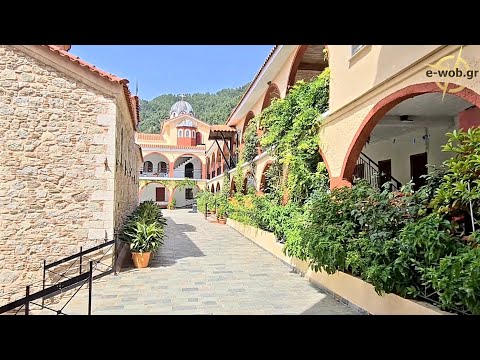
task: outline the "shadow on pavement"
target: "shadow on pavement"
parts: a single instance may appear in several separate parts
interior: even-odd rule
[[[189,224],[176,224],[171,218],[167,218],[166,235],[165,243],[154,256],[150,263],[150,267],[164,267],[173,265],[180,259],[191,257],[201,257],[205,255],[195,244],[189,237],[187,233],[192,233],[196,231],[195,227]]]

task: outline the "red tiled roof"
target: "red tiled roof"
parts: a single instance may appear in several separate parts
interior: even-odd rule
[[[139,121],[139,106],[138,97],[132,96],[128,87],[129,82],[126,78],[121,78],[112,74],[108,73],[81,59],[77,56],[75,56],[57,46],[53,45],[41,45],[46,47],[53,52],[63,57],[66,57],[73,62],[112,82],[117,83],[123,86],[123,90],[127,103],[133,124],[136,129]]]
[[[168,149],[166,148],[173,149],[191,149],[204,150],[205,148],[205,146],[204,145],[194,146],[188,146],[174,145],[160,144],[156,144],[152,147],[159,148],[163,148]],[[143,144],[147,146],[151,144]]]
[[[235,107],[231,112],[226,122],[227,125],[231,117],[240,105],[244,99],[246,95],[250,90],[258,77],[263,69],[266,65],[275,51],[279,45],[275,45],[272,49],[268,55],[266,59],[256,74],[254,78],[236,106]]]
[[[226,125],[212,125],[210,131],[213,132],[236,132],[236,128]]]
[[[141,133],[137,133],[137,139],[146,140],[163,140],[163,136],[160,134],[155,134]]]

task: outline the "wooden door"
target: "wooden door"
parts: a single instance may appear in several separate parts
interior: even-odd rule
[[[391,159],[386,159],[388,160],[383,160],[378,162],[379,173],[378,182],[378,186],[380,189],[382,185],[391,180]]]
[[[156,190],[156,201],[160,202],[164,202],[165,200],[165,188],[163,187],[157,187]]]
[[[425,178],[420,177],[427,174],[427,152],[424,153],[416,154],[410,156],[410,164],[411,178],[414,183],[414,190],[418,190],[422,186],[425,184]]]

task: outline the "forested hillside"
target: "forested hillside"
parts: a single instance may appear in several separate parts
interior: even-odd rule
[[[224,124],[230,113],[240,100],[241,97],[246,90],[249,84],[242,86],[243,87],[224,89],[214,93],[203,93],[185,94],[184,100],[188,101],[192,106],[196,117],[201,120],[211,124]],[[161,128],[161,121],[169,118],[169,112],[172,105],[181,99],[179,95],[167,94],[163,94],[150,101],[141,100],[141,114],[140,131],[148,133],[159,133]]]

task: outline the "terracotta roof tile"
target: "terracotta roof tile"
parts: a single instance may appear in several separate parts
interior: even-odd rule
[[[226,125],[212,125],[210,131],[213,132],[236,132],[236,128]]]
[[[136,129],[139,121],[139,106],[138,97],[132,96],[128,87],[128,80],[106,72],[83,60],[62,49],[57,46],[53,45],[41,45],[46,47],[53,52],[63,57],[65,57],[75,63],[112,82],[117,83],[123,86],[123,90],[127,103],[133,124]],[[137,98],[134,100],[131,98]]]
[[[162,141],[164,140],[162,135],[160,134],[155,134],[141,133],[137,133],[137,139],[140,140],[158,140],[156,141],[162,140]]]
[[[152,145],[154,144],[142,144],[146,146],[151,146],[156,148],[173,149],[191,149],[204,150],[205,148],[205,146],[188,146],[174,145],[162,144],[158,144]]]

